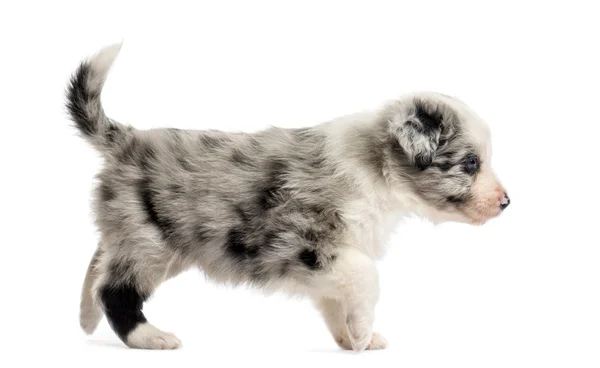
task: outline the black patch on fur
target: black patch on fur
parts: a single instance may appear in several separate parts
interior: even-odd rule
[[[431,165],[432,161],[432,157],[429,155],[416,154],[414,159],[415,161],[415,165],[419,170],[423,171],[427,169]]]
[[[251,258],[255,258],[258,256],[259,252],[259,248],[255,246],[252,246],[247,248],[245,253],[247,257]]]
[[[68,101],[66,105],[70,115],[79,130],[88,137],[96,134],[98,130],[97,121],[88,115],[86,106],[95,96],[95,94],[89,92],[87,87],[90,70],[90,66],[86,63],[82,63],[75,73],[71,78],[67,91],[67,97]]]
[[[410,139],[416,135],[420,135],[424,136],[418,139],[427,139],[432,146],[437,148],[438,141],[436,141],[438,135],[441,131],[442,127],[443,115],[433,107],[428,105],[417,98],[414,102],[414,117],[404,123],[404,129],[408,132],[402,133]],[[435,150],[430,150],[424,151],[423,149],[413,152],[405,152],[405,155],[413,165],[422,172],[432,164],[435,154]]]
[[[100,186],[100,193],[101,199],[103,202],[107,202],[112,200],[117,197],[116,196],[116,195],[112,189],[108,184],[104,183],[103,182]]]
[[[235,228],[230,230],[227,239],[227,250],[230,255],[239,260],[243,260],[249,258],[254,258],[258,255],[259,249],[255,246],[250,246],[246,243],[244,233],[238,229]]]
[[[432,166],[438,167],[442,172],[448,172],[451,168],[455,166],[453,163],[449,162],[443,162],[445,163],[433,164]]]
[[[314,270],[318,269],[320,267],[317,254],[315,250],[306,248],[308,249],[304,249],[300,254],[299,257],[303,264],[307,266],[309,269]]]
[[[141,323],[148,322],[142,311],[144,301],[149,296],[139,292],[134,286],[127,284],[118,284],[113,286],[106,286],[101,289],[100,296],[109,324],[122,341],[126,341],[128,335],[133,330]],[[119,274],[115,276],[119,279]]]
[[[465,203],[467,198],[466,198],[462,196],[449,196],[446,198],[447,202],[455,204],[460,204]]]
[[[270,163],[268,168],[266,181],[263,183],[263,187],[260,189],[260,193],[258,201],[261,208],[265,211],[278,206],[282,201],[283,190],[282,187],[286,184],[285,176],[288,169],[287,165],[283,160],[273,159]]]
[[[443,120],[443,116],[441,114],[433,112],[433,113],[428,111],[423,103],[417,100],[415,103],[415,114],[418,119],[421,123],[421,128],[417,130],[425,134],[430,134],[439,129],[440,129]]]
[[[143,209],[147,214],[149,222],[156,226],[161,233],[164,239],[167,239],[174,231],[175,223],[160,213],[157,207],[157,203],[154,190],[152,189],[151,180],[147,178],[139,182],[139,194]]]
[[[319,205],[310,205],[308,208],[308,210],[314,214],[316,216],[320,216],[324,214],[325,209],[323,206]]]
[[[86,62],[83,62],[71,78],[67,90],[67,101],[66,106],[69,113],[76,126],[83,135],[90,137],[98,134],[102,124],[106,124],[106,130],[103,134],[108,143],[114,143],[120,133],[121,129],[118,125],[108,121],[99,122],[98,119],[104,114],[100,111],[90,114],[89,104],[99,104],[99,97],[100,89],[90,89],[88,85],[91,71],[90,65]]]

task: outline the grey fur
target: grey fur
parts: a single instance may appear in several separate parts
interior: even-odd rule
[[[113,50],[81,64],[70,85],[68,108],[79,132],[104,156],[105,166],[99,174],[94,203],[95,222],[101,233],[100,249],[92,262],[84,287],[82,306],[82,325],[91,333],[100,318],[89,300],[106,287],[133,285],[140,295],[149,296],[159,283],[190,267],[199,267],[213,280],[236,285],[249,284],[269,289],[284,285],[295,285],[300,289],[317,289],[315,274],[328,274],[342,249],[349,246],[349,235],[355,223],[346,218],[347,207],[366,198],[356,174],[359,169],[372,182],[391,192],[406,191],[408,197],[439,211],[458,211],[470,199],[470,189],[475,177],[461,169],[461,161],[470,152],[482,156],[462,126],[463,113],[453,107],[460,103],[441,95],[425,94],[407,97],[386,105],[363,124],[352,122],[341,128],[338,121],[301,129],[270,128],[253,134],[169,129],[138,130],[110,120],[105,116],[100,101],[101,89],[108,69],[118,50]],[[349,162],[356,166],[355,171],[348,171]]]
[[[82,289],[80,309],[80,323],[81,327],[86,333],[91,334],[97,327],[103,315],[100,306],[96,303],[92,294],[92,288],[98,277],[97,267],[101,254],[101,250],[99,247],[95,252],[89,265],[87,270]]]

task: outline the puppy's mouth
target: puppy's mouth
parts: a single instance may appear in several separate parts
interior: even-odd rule
[[[482,203],[475,203],[469,206],[466,206],[462,211],[465,216],[470,224],[478,226],[484,225],[488,221],[501,215],[504,210],[509,205],[510,201],[506,195],[505,198],[499,201],[489,201]]]
[[[471,218],[469,221],[470,224],[476,226],[482,226],[486,224],[487,222],[495,216],[491,217],[485,217]]]

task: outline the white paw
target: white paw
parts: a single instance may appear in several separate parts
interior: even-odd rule
[[[343,336],[334,336],[335,340],[339,347],[345,350],[352,350],[352,347],[349,339]]]
[[[368,345],[366,346],[365,350],[379,350],[387,348],[388,344],[387,340],[380,334],[376,332],[373,332],[371,339]],[[345,350],[353,350],[353,347],[348,337],[342,336],[334,336],[335,340],[339,347]]]
[[[370,324],[366,318],[362,317],[358,317],[351,315],[347,317],[347,324],[350,342],[353,351],[361,351],[365,350],[371,341],[372,336],[372,332]]]
[[[160,330],[149,323],[140,324],[127,336],[126,343],[130,348],[149,349],[176,349],[181,347],[181,342],[176,336],[171,333],[165,332]]]
[[[376,332],[373,332],[371,339],[369,343],[364,350],[379,350],[387,348],[388,344],[387,340],[380,334]],[[335,336],[335,340],[339,347],[345,350],[354,350],[352,344],[348,338],[343,336]]]
[[[373,332],[372,336],[371,341],[369,344],[366,348],[366,350],[376,350],[385,349],[388,345],[388,343],[386,339],[380,334],[376,332]]]

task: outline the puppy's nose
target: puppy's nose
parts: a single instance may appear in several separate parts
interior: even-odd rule
[[[507,194],[505,192],[504,195],[500,205],[501,210],[505,210],[509,205],[510,204],[510,200]]]

